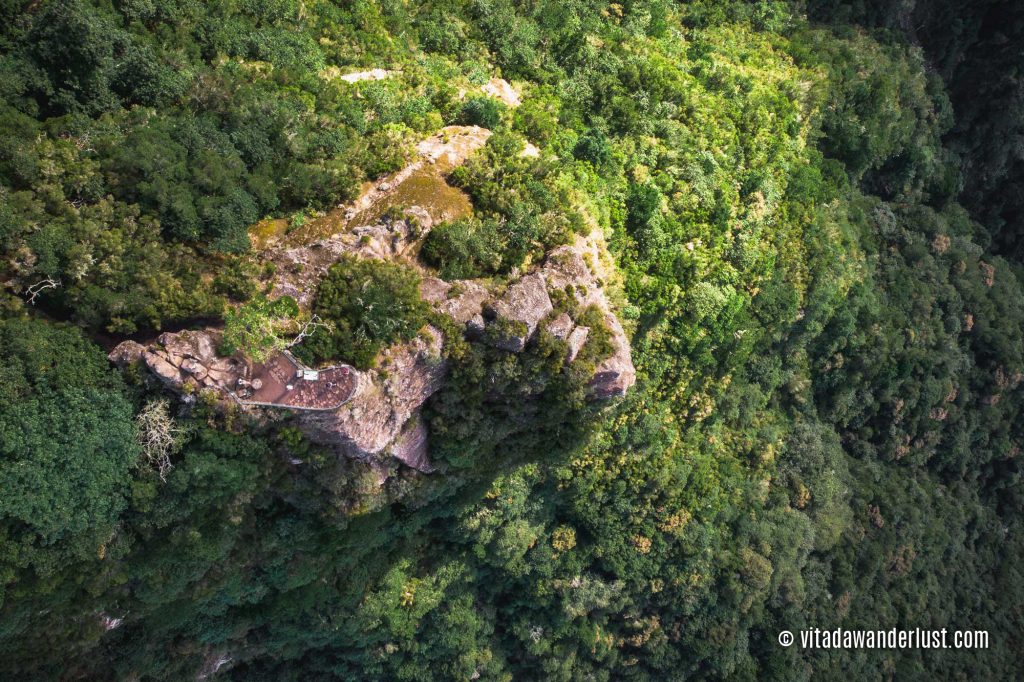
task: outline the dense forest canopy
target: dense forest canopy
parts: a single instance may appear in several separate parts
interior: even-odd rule
[[[0,545],[0,678],[30,680],[330,680],[1020,679],[1024,643],[1022,485],[1024,343],[1021,5],[1009,0],[803,1],[381,0],[7,0],[0,4]],[[452,123],[489,128],[488,144],[447,179],[473,199],[473,214],[435,227],[423,247],[423,260],[448,277],[506,277],[588,230],[603,234],[616,262],[615,305],[630,334],[639,382],[626,398],[598,407],[583,400],[583,369],[551,382],[565,351],[545,338],[520,357],[448,339],[451,380],[426,406],[436,474],[401,473],[381,487],[368,467],[321,450],[283,416],[258,423],[198,399],[172,400],[138,369],[113,370],[100,346],[211,320],[251,330],[251,315],[266,315],[268,268],[253,245],[254,225],[269,217],[297,227],[407,163],[417,141]],[[332,325],[295,352],[307,358],[371,364],[378,348],[413,336],[427,315],[415,297],[417,278],[394,265],[342,261],[319,289],[316,310]],[[819,627],[987,629],[988,649],[847,651],[779,647],[778,631]],[[521,91],[518,108],[478,94],[481,85],[500,75]],[[602,324],[594,318],[585,368],[601,358]],[[158,460],[140,435],[156,427],[168,437]],[[339,76],[379,67],[391,77],[352,84]],[[357,276],[378,306],[373,314],[353,303]],[[520,397],[541,382],[544,396],[531,404]]]

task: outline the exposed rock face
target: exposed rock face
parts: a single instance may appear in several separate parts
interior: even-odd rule
[[[451,317],[461,324],[466,324],[476,317],[481,315],[484,303],[490,298],[490,292],[480,283],[469,280],[457,281],[453,283],[449,283],[437,278],[429,277],[422,281],[420,291],[422,298],[426,301],[434,305],[435,309]]]
[[[558,340],[566,341],[573,329],[574,323],[571,317],[566,313],[562,313],[547,325],[547,331]]]
[[[122,368],[129,365],[133,364],[141,359],[146,350],[146,347],[134,341],[125,341],[120,344],[109,354],[108,359],[117,366]]]
[[[339,453],[359,459],[366,459],[383,452],[399,436],[407,422],[415,415],[426,400],[441,387],[448,368],[440,353],[443,341],[440,331],[428,326],[426,336],[392,348],[384,352],[377,370],[362,373],[360,386],[354,397],[337,411],[305,414],[300,416],[301,429],[313,440],[333,446]]]
[[[393,347],[382,353],[377,370],[355,372],[357,385],[352,398],[340,408],[324,411],[300,411],[296,416],[301,429],[314,441],[332,447],[340,454],[359,459],[368,459],[382,453],[392,444],[391,455],[422,471],[432,470],[427,457],[426,430],[424,426],[413,428],[412,420],[426,400],[441,387],[448,368],[441,355],[443,339],[439,331],[428,325],[422,337]],[[149,349],[131,341],[120,344],[108,357],[120,366],[140,361],[170,389],[182,394],[190,392],[186,387],[214,389],[226,397],[234,397],[236,387],[249,376],[247,363],[238,358],[217,358],[215,350],[218,339],[217,332],[211,330],[164,333]],[[257,413],[262,408],[245,406],[246,411]]]
[[[442,332],[428,325],[421,337],[383,352],[374,371],[354,372],[357,387],[349,400],[339,408],[320,411],[300,411],[295,418],[310,440],[332,447],[339,454],[373,463],[385,472],[385,458],[393,458],[423,473],[434,471],[428,456],[427,430],[418,414],[423,405],[443,384],[448,369],[442,354]],[[486,286],[478,281],[447,282],[428,276],[421,283],[421,296],[441,312],[466,325],[467,334],[479,333],[496,319],[512,322],[522,331],[498,344],[509,352],[521,352],[553,309],[549,291],[571,291],[581,306],[597,305],[611,334],[613,353],[599,364],[589,385],[590,399],[605,399],[626,394],[636,379],[627,336],[616,316],[612,313],[601,284],[588,263],[586,242],[553,250],[540,268],[512,283],[496,301]],[[109,358],[119,365],[140,361],[169,388],[183,394],[194,388],[213,389],[229,396],[250,377],[250,365],[241,358],[217,358],[218,331],[209,330],[162,334],[148,349],[130,340],[116,347]],[[314,289],[318,278],[341,253],[355,252],[376,258],[383,240],[370,244],[384,232],[366,232],[378,236],[355,244],[344,235],[301,249],[289,249],[281,254],[302,254],[308,275],[296,297]],[[546,323],[548,332],[568,345],[567,363],[574,362],[590,336],[590,328],[577,325],[569,314],[563,313]],[[397,237],[388,248],[399,254],[407,242]],[[492,321],[487,323],[482,310],[487,309]],[[245,406],[252,413],[259,407]]]
[[[395,441],[391,448],[391,455],[406,465],[423,473],[431,473],[435,470],[429,459],[428,448],[428,430],[422,418],[414,418],[406,427]]]
[[[590,394],[593,399],[606,399],[625,395],[628,390],[635,384],[636,378],[635,368],[632,362],[629,344],[625,333],[618,318],[608,311],[605,315],[605,322],[612,334],[613,354],[598,365],[596,372],[589,385]]]
[[[435,165],[442,172],[447,172],[464,162],[470,154],[484,145],[492,133],[489,129],[478,126],[447,126],[438,134],[424,140],[417,145],[417,151],[427,163]]]
[[[166,387],[179,392],[186,392],[185,384],[190,384],[192,389],[206,388],[224,391],[234,388],[239,378],[245,377],[247,364],[239,358],[217,358],[216,347],[220,337],[216,331],[184,331],[177,333],[162,333],[156,343],[147,348],[133,341],[126,341],[115,348],[108,357],[115,364],[122,367],[140,360]]]
[[[482,87],[484,93],[500,100],[509,107],[514,108],[518,106],[521,102],[519,93],[506,80],[499,78],[491,78],[489,82]]]
[[[572,330],[567,338],[568,352],[566,359],[567,364],[574,362],[583,346],[586,342],[589,335],[589,328],[584,326],[579,326]]]
[[[527,341],[534,335],[541,320],[552,312],[553,308],[543,276],[539,271],[524,277],[510,286],[500,300],[493,304],[492,308],[497,318],[519,323],[526,328],[524,332],[509,335],[498,342],[498,347],[514,352],[519,352],[524,349]]]
[[[467,325],[467,331],[471,336],[480,334],[486,325],[485,316],[479,315],[482,307],[490,318],[519,324],[519,331],[507,335],[496,343],[498,347],[511,352],[521,352],[535,335],[541,321],[551,313],[553,308],[549,292],[560,291],[571,292],[581,308],[596,306],[602,313],[604,321],[611,335],[613,353],[600,363],[589,386],[589,394],[592,399],[601,400],[624,395],[635,383],[636,378],[628,337],[616,315],[612,312],[601,282],[595,271],[600,255],[600,249],[592,240],[580,238],[575,244],[559,247],[551,251],[540,268],[514,282],[497,301],[490,301],[486,289],[473,281],[461,281],[452,285],[435,278],[425,279],[420,293],[440,311]],[[589,337],[589,327],[578,327],[569,314],[563,313],[547,324],[547,329],[555,338],[568,342],[567,362],[573,363]]]
[[[271,297],[292,296],[302,309],[311,307],[319,281],[324,278],[329,268],[346,253],[366,258],[391,260],[407,256],[418,236],[431,228],[430,215],[419,215],[416,211],[406,210],[406,218],[356,228],[349,232],[314,242],[306,246],[270,251],[265,255],[277,268]],[[417,217],[415,228],[409,217]]]
[[[350,83],[354,83],[362,81],[369,81],[386,79],[392,75],[394,71],[377,68],[360,72],[344,74],[337,77],[341,80]]]
[[[600,255],[595,244],[588,239],[580,239],[575,244],[558,247],[550,252],[539,272],[544,278],[550,290],[571,290],[581,306],[593,305],[602,310],[604,321],[610,331],[613,350],[612,355],[600,363],[589,386],[591,399],[606,399],[624,395],[635,384],[636,376],[627,335],[617,317],[612,311],[599,281],[587,259],[596,264]],[[574,329],[575,339],[570,335],[570,362],[575,359],[586,340],[588,333],[576,331],[583,328]]]

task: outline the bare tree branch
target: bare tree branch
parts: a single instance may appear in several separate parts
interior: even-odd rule
[[[285,346],[286,349],[296,346],[315,332],[318,328],[323,328],[329,331],[332,329],[331,324],[325,321],[318,315],[314,314],[304,325],[297,336]]]
[[[146,463],[156,470],[163,482],[166,478],[173,466],[170,459],[171,455],[178,446],[180,437],[184,430],[177,426],[169,412],[169,406],[167,400],[156,400],[147,404],[136,418],[138,437]]]
[[[29,295],[28,302],[29,304],[34,305],[36,299],[43,291],[61,286],[61,282],[48,277],[47,278],[29,286],[25,292]]]

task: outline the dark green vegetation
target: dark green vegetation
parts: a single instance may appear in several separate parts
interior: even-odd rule
[[[23,289],[49,276],[62,285],[46,292],[47,305],[83,324],[122,333],[220,311],[224,292],[201,276],[248,247],[247,227],[265,215],[332,206],[353,195],[362,179],[398,169],[411,136],[441,124],[438,107],[456,119],[453,85],[426,74],[438,64],[409,65],[420,85],[399,89],[390,83],[369,84],[359,90],[339,81],[325,68],[356,63],[363,54],[390,61],[401,44],[392,44],[382,15],[371,3],[346,9],[326,3],[300,17],[299,4],[288,2],[70,2],[5,2],[0,9],[0,236],[15,285]]]
[[[430,2],[82,2],[3,4],[0,237],[5,258],[0,419],[0,678],[185,680],[222,665],[217,677],[236,680],[618,679],[1019,679],[1024,586],[1021,470],[1024,297],[1020,278],[1019,149],[996,149],[1020,125],[1016,10],[1010,2],[949,3],[809,2],[813,25],[787,2]],[[135,446],[133,415],[157,399],[132,371],[117,377],[80,332],[28,315],[40,310],[90,327],[123,330],[221,310],[221,298],[251,295],[224,263],[244,260],[245,225],[265,213],[336,204],[362,179],[397,168],[415,135],[472,115],[496,129],[491,143],[450,179],[472,195],[477,215],[431,236],[431,262],[457,276],[504,273],[592,226],[605,230],[624,280],[621,314],[631,326],[639,383],[626,399],[599,413],[582,401],[584,375],[562,369],[564,347],[545,335],[520,357],[449,339],[452,379],[426,411],[441,472],[426,478],[399,472],[380,490],[371,470],[316,451],[283,421],[259,428],[198,403],[178,413],[170,474],[163,481]],[[778,647],[778,631],[838,627],[989,629],[990,650],[831,652]],[[457,87],[483,84],[496,70],[525,86],[518,109],[462,104]],[[350,262],[332,272],[338,296],[317,304],[354,337],[365,315],[352,307]],[[351,87],[330,77],[330,69],[401,68],[401,77]],[[24,288],[48,277],[61,282],[29,307]],[[376,279],[382,292],[409,292],[413,284],[397,273]],[[352,339],[331,337],[321,356],[347,357]],[[543,151],[537,159],[519,156],[527,139]]]
[[[883,40],[896,41],[911,39],[920,45],[931,67],[944,80],[956,116],[953,124],[944,134],[944,142],[961,163],[959,200],[975,215],[983,229],[977,233],[976,240],[1018,262],[1024,259],[1024,151],[1017,142],[1024,133],[1024,81],[1020,79],[1021,61],[1019,45],[1024,38],[1024,5],[1013,0],[980,0],[968,3],[955,0],[914,0],[894,3],[889,0],[860,0],[851,3],[832,0],[808,0],[807,8],[813,18],[872,27]]]
[[[393,344],[414,338],[427,321],[428,306],[419,298],[419,275],[407,267],[384,261],[366,260],[346,255],[330,269],[317,290],[314,309],[325,323],[296,349],[299,356],[317,362],[342,360],[362,369],[370,368],[379,351]]]
[[[0,371],[0,491],[0,574],[4,589],[24,569],[41,576],[54,576],[68,559],[83,560],[92,558],[114,533],[119,517],[125,509],[132,468],[139,455],[132,423],[132,408],[119,377],[110,369],[102,352],[74,329],[40,322],[0,321],[0,353],[5,360]]]

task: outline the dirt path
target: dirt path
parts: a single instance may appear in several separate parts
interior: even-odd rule
[[[490,130],[477,126],[448,126],[417,144],[415,158],[402,169],[378,181],[364,183],[358,198],[290,231],[284,219],[270,219],[259,222],[250,229],[250,237],[256,252],[305,245],[341,234],[354,228],[376,224],[389,209],[418,206],[425,210],[435,224],[469,215],[473,208],[468,195],[447,183],[444,176],[465,162],[470,155],[485,144],[491,134]],[[493,78],[480,90],[513,108],[520,105],[520,93],[504,79]],[[344,74],[333,71],[328,76],[353,83],[390,77],[401,72],[380,69]],[[539,156],[539,149],[528,143],[522,155],[530,157]]]
[[[298,246],[339,234],[356,227],[375,224],[391,207],[420,206],[427,210],[435,223],[468,215],[472,209],[469,197],[462,191],[449,185],[443,177],[484,145],[491,134],[490,130],[476,126],[449,126],[416,145],[417,158],[401,170],[375,183],[366,183],[359,197],[353,202],[334,209],[326,215],[276,238],[271,238],[260,246]]]

